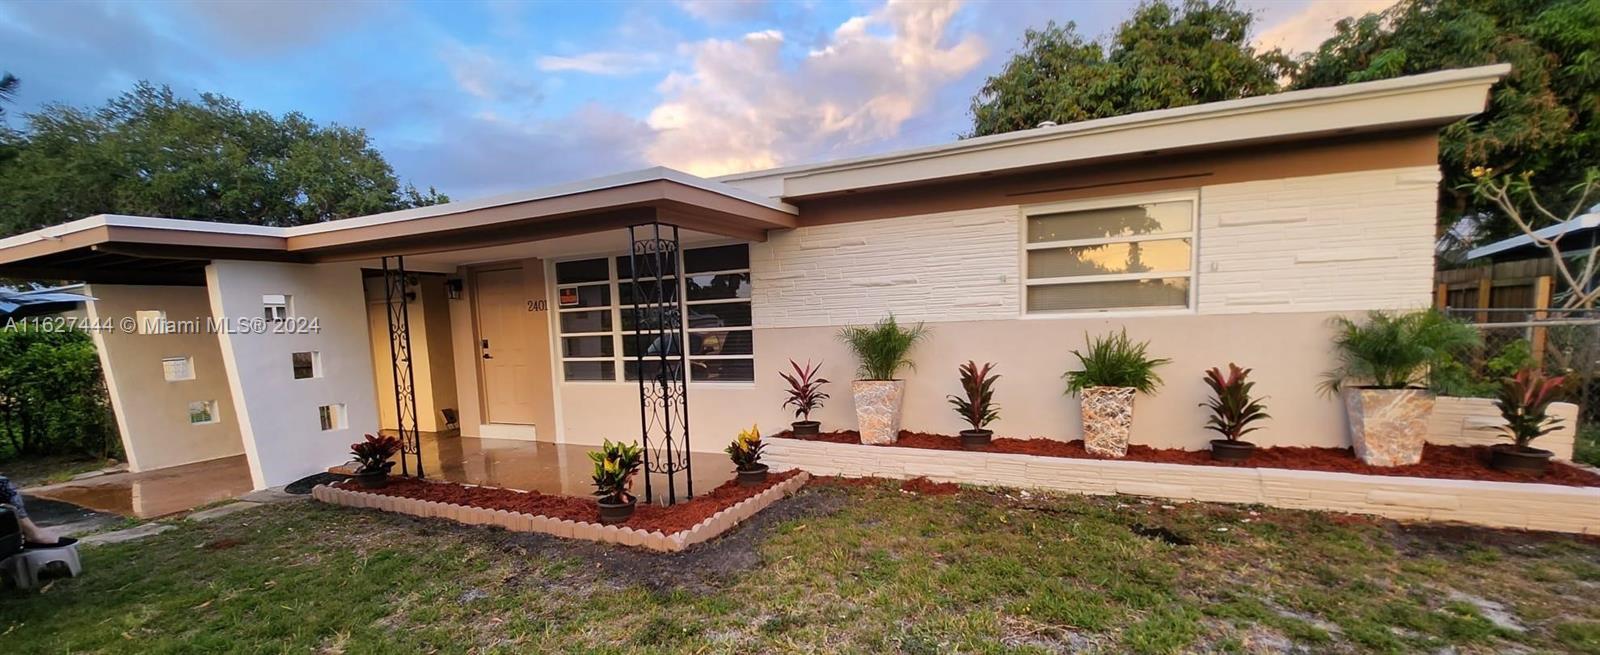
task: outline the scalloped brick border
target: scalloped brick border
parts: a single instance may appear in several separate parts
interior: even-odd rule
[[[314,487],[311,496],[318,501],[355,508],[366,508],[427,518],[441,518],[465,524],[498,526],[510,531],[543,533],[556,536],[638,547],[664,552],[677,552],[719,536],[779,500],[794,493],[810,479],[811,475],[802,471],[797,475],[720,511],[688,529],[670,534],[556,518],[545,516],[384,495],[321,485]]]

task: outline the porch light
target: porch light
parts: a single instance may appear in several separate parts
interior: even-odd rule
[[[445,288],[447,299],[452,300],[458,300],[462,298],[463,284],[463,280],[458,278],[452,278],[445,281]]]

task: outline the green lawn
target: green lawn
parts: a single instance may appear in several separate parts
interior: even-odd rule
[[[4,475],[15,484],[25,487],[40,486],[68,481],[75,475],[108,467],[115,464],[111,461],[86,457],[79,455],[52,455],[48,456],[22,458],[0,461],[0,475]]]
[[[1321,514],[1201,504],[1172,504],[1128,498],[1047,497],[975,490],[939,497],[905,494],[891,483],[845,486],[816,483],[726,537],[689,553],[664,555],[307,503],[269,507],[183,528],[138,543],[86,549],[86,576],[56,582],[40,595],[0,594],[0,640],[7,654],[78,652],[683,652],[687,653],[822,652],[1282,652],[1504,652],[1509,650],[1600,652],[1600,545],[1576,538],[1442,527],[1419,527]]]

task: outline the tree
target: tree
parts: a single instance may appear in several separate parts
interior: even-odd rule
[[[1302,60],[1294,88],[1322,87],[1503,62],[1513,64],[1512,74],[1493,88],[1486,112],[1443,128],[1440,161],[1445,180],[1441,186],[1440,219],[1445,226],[1464,216],[1481,219],[1475,233],[1493,240],[1518,233],[1518,228],[1503,209],[1477,195],[1471,170],[1489,166],[1525,180],[1530,188],[1566,190],[1580,188],[1585,169],[1600,162],[1600,10],[1597,0],[1405,0],[1384,12],[1341,20],[1334,35]],[[1517,203],[1525,203],[1531,195],[1515,194]],[[1524,214],[1532,208],[1519,204]]]
[[[1083,38],[1070,21],[1064,28],[1051,22],[1042,30],[1026,30],[1022,49],[996,75],[989,77],[972,101],[973,137],[1031,128],[1046,120],[1062,123],[1239,98],[1278,91],[1280,79],[1294,71],[1294,61],[1278,49],[1259,52],[1248,43],[1254,16],[1228,0],[1186,0],[1180,5],[1158,0],[1140,5],[1105,44]]]
[[[10,151],[0,162],[0,235],[13,234],[102,212],[280,226],[305,224],[448,201],[430,188],[426,194],[397,182],[392,170],[362,130],[335,125],[322,126],[293,111],[280,117],[244,108],[235,99],[202,93],[196,101],[177,97],[168,87],[140,83],[132,90],[92,111],[55,104],[28,116],[22,132],[0,133],[0,152]]]
[[[0,73],[0,102],[6,103],[13,102],[16,93],[21,81],[9,72]],[[0,118],[4,118],[5,112],[4,107],[0,105]]]
[[[1582,180],[1565,194],[1572,197],[1570,207],[1564,209],[1541,199],[1532,182],[1533,173],[1525,171],[1516,175],[1496,175],[1492,169],[1478,167],[1470,172],[1475,181],[1469,191],[1488,202],[1497,209],[1523,234],[1529,237],[1535,245],[1546,250],[1563,285],[1559,298],[1564,309],[1592,309],[1600,299],[1600,290],[1594,283],[1600,268],[1600,245],[1577,249],[1564,248],[1560,242],[1566,234],[1565,229],[1547,237],[1538,235],[1538,230],[1565,223],[1587,212],[1590,200],[1600,196],[1600,168],[1581,172]]]

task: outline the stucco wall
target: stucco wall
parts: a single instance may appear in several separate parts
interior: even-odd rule
[[[212,315],[205,287],[102,285],[87,286],[85,293],[96,299],[88,304],[88,315],[96,325],[110,325],[117,329],[92,331],[130,469],[137,472],[244,454],[244,448],[217,337],[209,333],[142,334],[120,330],[123,319],[145,310],[161,310],[172,320],[201,320]],[[171,357],[187,357],[192,359],[193,380],[169,381],[165,379],[162,360]],[[216,422],[193,425],[189,419],[188,404],[195,401],[216,401]]]
[[[451,334],[443,276],[422,274],[412,289],[417,296],[408,302],[407,312],[410,332],[413,383],[418,429],[425,432],[439,432],[445,430],[441,409],[457,407],[454,363],[450,350]],[[382,278],[370,277],[365,279],[369,340],[374,363],[373,378],[377,391],[381,425],[386,429],[398,429],[397,408],[394,396],[394,377],[389,339],[389,315]]]
[[[366,311],[360,270],[355,264],[286,264],[266,262],[217,261],[206,268],[212,314],[232,320],[260,316],[263,294],[290,294],[295,315],[318,320],[318,331],[298,334],[280,334],[237,331],[223,333],[219,339],[256,488],[285,484],[348,460],[348,445],[378,428],[378,418]],[[292,376],[291,353],[299,351],[322,352],[323,377],[297,380]],[[346,429],[321,430],[318,406],[343,403],[347,413]]]

